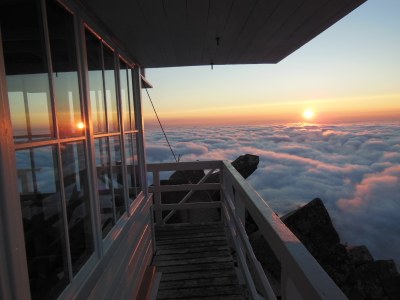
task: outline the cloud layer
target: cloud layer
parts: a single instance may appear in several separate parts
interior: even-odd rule
[[[234,159],[243,154],[248,153],[260,156],[260,163],[255,173],[247,179],[278,214],[282,215],[319,196],[323,200],[344,243],[355,245],[364,244],[368,247],[376,259],[395,259],[399,267],[400,258],[400,124],[311,125],[303,124],[287,124],[289,125],[213,127],[186,127],[169,129],[167,133],[174,151],[181,156],[181,161]],[[147,161],[152,162],[172,162],[173,157],[159,129],[148,129],[147,134]]]

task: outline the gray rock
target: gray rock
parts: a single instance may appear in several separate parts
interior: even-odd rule
[[[374,259],[369,251],[366,246],[347,246],[346,248],[348,256],[352,264],[356,266],[369,262],[373,262]]]
[[[246,179],[247,178],[257,169],[259,162],[259,157],[255,155],[247,154],[239,156],[235,161],[232,162],[232,166],[234,166],[237,171]]]
[[[333,225],[330,217],[321,199],[316,198],[304,206],[280,218],[287,226],[299,239],[315,257],[321,257],[325,256],[335,249],[335,247],[339,244],[340,240],[339,236]]]

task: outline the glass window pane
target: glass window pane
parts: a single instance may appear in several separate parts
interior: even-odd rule
[[[108,138],[99,138],[95,140],[95,151],[97,175],[98,190],[100,205],[100,209],[101,219],[103,238],[107,235],[115,223],[114,211],[113,198],[111,186],[110,159],[108,149]]]
[[[124,190],[122,170],[122,164],[121,145],[119,136],[110,137],[111,162],[113,175],[113,183],[112,183],[115,199],[116,214],[117,220],[126,210],[124,198]]]
[[[104,97],[103,88],[103,79],[101,47],[101,43],[99,39],[95,36],[88,30],[85,31],[86,41],[86,45],[88,66],[89,86],[90,102],[91,110],[91,114],[93,129],[94,133],[102,133],[106,132],[105,111]]]
[[[56,150],[54,146],[48,146],[39,148],[17,151],[16,157],[22,213],[23,217],[24,231],[31,293],[33,299],[52,299],[56,298],[69,282],[63,217],[56,160]]]
[[[122,114],[122,118],[124,126],[124,130],[130,130],[131,128],[130,116],[129,97],[127,71],[127,66],[121,59],[120,61],[120,82],[121,100]]]
[[[0,5],[0,16],[7,84],[14,138],[16,142],[23,142],[31,140],[46,139],[53,137],[53,131],[52,110],[49,91],[49,82],[44,43],[44,38],[39,3],[41,2],[33,1],[2,1]]]
[[[127,182],[129,190],[129,204],[131,204],[137,196],[139,189],[138,183],[138,179],[140,175],[137,168],[137,163],[136,144],[135,135],[129,134],[125,134],[125,151],[127,171]]]
[[[118,118],[118,114],[116,94],[115,76],[114,65],[114,52],[110,49],[107,46],[103,45],[104,64],[105,86],[105,93],[107,108],[107,112],[108,128],[109,132],[115,132],[119,131]]]
[[[129,96],[130,109],[131,123],[132,129],[136,129],[135,115],[134,100],[134,95],[132,77],[132,69],[129,68],[128,71],[128,78]]]
[[[91,214],[86,163],[84,144],[83,142],[77,142],[75,143],[63,144],[61,150],[61,155],[63,170],[64,187],[68,225],[70,248],[73,274],[76,274],[88,259],[94,250]]]
[[[54,88],[56,99],[56,105],[58,126],[60,137],[82,136],[84,132],[83,127],[80,103],[80,98],[78,82],[77,65],[76,51],[73,16],[58,4],[52,1],[47,1],[47,11],[52,61]]]

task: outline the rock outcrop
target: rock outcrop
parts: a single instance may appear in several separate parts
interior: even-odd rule
[[[255,155],[247,154],[239,156],[236,160],[235,160],[231,163],[234,168],[246,179],[247,178],[257,169],[259,162],[259,157]]]
[[[316,198],[301,208],[281,217],[281,219],[286,225],[304,244],[314,257],[325,256],[340,243],[340,238],[332,223],[331,219],[325,207],[320,199]]]
[[[397,271],[395,264],[393,260],[374,260],[368,249],[364,246],[348,246],[341,244],[339,236],[333,225],[329,215],[322,201],[318,197],[304,206],[280,218],[305,246],[330,276],[342,290],[346,294],[349,299],[359,300],[363,299],[374,300],[389,300],[400,299],[400,275]],[[250,241],[255,249],[255,253],[266,271],[274,278],[278,281],[280,272],[278,260],[271,254],[272,251],[262,237],[256,231],[251,236]],[[251,218],[247,219],[251,224]],[[268,254],[269,259],[265,259]],[[247,227],[252,228],[248,224]]]

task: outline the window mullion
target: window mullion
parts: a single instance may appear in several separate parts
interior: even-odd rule
[[[86,138],[85,149],[87,157],[88,180],[91,205],[92,225],[95,242],[95,247],[98,258],[102,257],[104,252],[102,238],[102,234],[100,212],[100,204],[98,192],[96,162],[95,155],[94,136],[91,112],[91,101],[89,93],[89,71],[87,57],[87,51],[85,37],[85,28],[82,20],[79,14],[75,17],[77,24],[77,41],[79,49],[78,56],[82,59],[78,61],[79,69],[82,75],[81,77],[82,81],[82,96],[83,113],[85,117],[86,125]]]
[[[116,88],[117,103],[118,117],[120,132],[120,139],[121,145],[120,143],[121,155],[121,162],[123,185],[123,193],[125,208],[126,213],[129,215],[129,206],[128,202],[129,194],[129,188],[127,182],[127,174],[126,160],[125,145],[124,124],[122,108],[122,104],[121,85],[119,56],[117,52],[115,56],[115,62]]]
[[[57,121],[56,106],[55,95],[54,86],[55,86],[53,78],[53,70],[51,56],[50,40],[48,26],[45,0],[41,0],[42,15],[43,25],[43,34],[45,42],[45,51],[46,55],[48,72],[49,82],[49,88],[51,108],[52,115],[53,137],[59,140],[58,119]]]
[[[108,120],[108,113],[107,113],[109,108],[107,106],[106,86],[105,70],[104,57],[104,45],[101,41],[100,43],[101,49],[101,54],[102,72],[102,76],[103,90],[103,94],[104,108],[105,116],[106,132],[108,133],[110,132],[110,128]]]
[[[133,73],[132,79],[133,83],[135,117],[136,127],[138,131],[137,135],[138,141],[138,162],[140,171],[141,187],[145,195],[148,193],[147,180],[146,176],[147,172],[145,156],[145,146],[144,129],[142,116],[141,97],[141,82],[140,67],[132,69]]]
[[[110,140],[112,138],[108,137],[106,139],[107,146],[108,160],[109,168],[108,168],[110,180],[109,185],[110,190],[111,188],[111,195],[113,203],[112,202],[113,212],[114,226],[117,220],[116,209],[116,202],[114,188],[114,177],[112,168],[113,168],[111,153]]]
[[[132,86],[129,82],[129,72],[131,72],[131,69],[129,65],[127,63],[126,73],[125,71],[126,76],[127,88],[128,104],[129,116],[129,120],[130,128],[126,130],[132,130],[132,112],[134,109],[135,108],[131,107],[132,103],[131,102],[131,97],[133,101],[133,91],[131,91],[131,86]]]
[[[68,218],[66,208],[67,207],[66,203],[65,194],[63,170],[61,155],[60,143],[57,143],[57,161],[55,165],[57,166],[59,181],[60,192],[61,202],[61,210],[63,218],[63,225],[65,238],[64,241],[65,243],[67,256],[68,272],[70,283],[73,279],[72,266],[71,251],[69,235],[68,224]]]
[[[31,141],[32,139],[32,132],[30,116],[28,101],[28,98],[27,93],[25,87],[23,92],[24,104],[24,110],[26,121],[27,126],[27,130],[28,140]],[[24,84],[25,86],[25,83]]]
[[[131,148],[132,154],[132,166],[134,182],[135,197],[137,197],[139,193],[138,188],[138,180],[136,172],[136,168],[135,164],[137,159],[137,166],[139,169],[139,160],[137,146],[137,134],[135,133],[130,133],[132,142]],[[135,154],[136,156],[136,161],[135,158]]]

